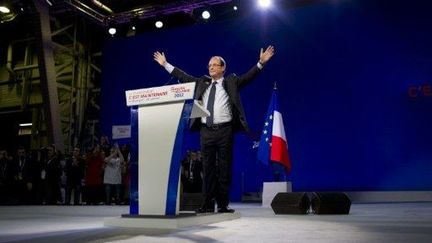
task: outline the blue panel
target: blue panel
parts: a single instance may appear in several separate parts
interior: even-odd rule
[[[180,170],[182,157],[182,148],[184,131],[187,126],[190,115],[192,110],[193,104],[193,100],[189,100],[185,102],[182,113],[180,119],[174,144],[169,174],[168,183],[166,205],[166,215],[176,215],[176,204],[179,181]]]
[[[430,29],[432,22],[432,1],[401,1],[364,0],[360,1],[330,1],[306,7],[268,12],[267,16],[255,13],[235,19],[211,22],[204,24],[151,32],[131,38],[113,39],[106,43],[104,50],[102,93],[102,127],[104,133],[110,134],[112,125],[129,124],[129,110],[125,105],[124,90],[176,83],[165,70],[153,61],[152,53],[157,50],[164,51],[169,62],[196,76],[207,74],[206,65],[212,55],[222,55],[227,62],[227,72],[241,74],[257,62],[260,48],[272,43],[276,48],[276,54],[264,69],[260,76],[242,90],[242,100],[251,131],[245,134],[237,134],[235,138],[231,200],[240,200],[242,193],[262,190],[262,181],[270,178],[269,170],[256,161],[256,148],[252,147],[259,138],[272,89],[272,84],[277,81],[292,165],[292,170],[288,177],[296,191],[334,190],[432,190],[432,111],[432,97],[428,88],[432,83],[432,33]],[[186,149],[199,149],[198,137],[194,133],[192,138],[186,137]],[[408,92],[413,86],[415,92]]]
[[[138,128],[138,107],[131,107],[130,111],[131,123],[131,140],[130,163],[130,214],[135,215],[139,214],[138,187],[138,148],[139,142],[138,135],[139,137]]]

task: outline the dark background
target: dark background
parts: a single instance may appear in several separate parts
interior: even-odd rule
[[[336,1],[288,10],[275,9],[265,12],[256,10],[235,19],[219,20],[202,24],[150,32],[127,38],[114,38],[106,43],[104,50],[102,93],[102,127],[105,134],[111,135],[111,126],[130,124],[130,113],[125,101],[125,90],[150,87],[176,83],[163,68],[153,61],[152,53],[157,50],[165,52],[169,62],[193,75],[200,76],[207,73],[206,66],[211,55],[222,55],[227,62],[227,72],[240,74],[246,71],[258,61],[259,49],[270,44],[276,46],[276,54],[259,77],[242,91],[242,97],[251,132],[236,135],[231,200],[240,200],[242,193],[262,191],[262,181],[271,179],[270,169],[257,162],[253,141],[259,140],[274,81],[278,82],[279,102],[283,116],[292,164],[292,170],[288,177],[293,184],[294,191],[432,190],[432,97],[427,89],[432,83],[432,14],[432,4],[427,1],[406,1],[361,0],[355,1]],[[184,149],[199,149],[198,134],[189,134],[184,144]]]

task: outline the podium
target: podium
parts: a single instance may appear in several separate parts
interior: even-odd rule
[[[126,98],[127,106],[131,107],[131,147],[130,170],[131,175],[130,194],[130,216],[175,216],[179,214],[179,205],[180,173],[184,128],[186,130],[189,118],[209,116],[209,112],[195,100],[193,99],[195,83],[185,83],[173,85],[126,91]]]
[[[194,214],[180,214],[179,209],[180,174],[182,145],[184,130],[187,126],[189,118],[205,117],[210,115],[208,111],[193,99],[195,82],[144,89],[126,91],[126,101],[131,110],[131,146],[130,169],[130,204],[129,213],[117,218],[104,218],[104,226],[135,228],[162,229],[176,229],[184,227],[221,222],[240,218],[240,213]]]

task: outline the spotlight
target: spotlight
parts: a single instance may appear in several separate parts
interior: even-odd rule
[[[258,0],[258,6],[264,9],[265,9],[270,7],[272,3],[271,0]]]
[[[201,15],[203,19],[207,20],[208,19],[212,16],[211,15],[209,11],[208,10],[204,10]]]
[[[130,37],[131,36],[135,36],[136,32],[136,28],[135,24],[132,23],[129,27],[127,32],[126,35],[126,36]]]
[[[233,6],[233,10],[236,11],[238,10],[238,7],[237,6]]]
[[[5,5],[1,5],[0,3],[0,24],[3,23],[8,22],[14,20],[18,13],[14,12],[13,9],[11,9]]]
[[[4,6],[0,6],[0,12],[3,13],[10,13],[10,9]]]
[[[156,21],[155,24],[156,28],[162,28],[163,26],[163,22],[161,21]]]
[[[139,21],[138,17],[134,17],[130,19],[130,24],[129,22],[130,30],[128,31],[136,31],[137,26],[139,22]]]
[[[110,27],[108,31],[110,35],[111,34],[113,37],[115,35],[117,31],[116,28],[112,27]]]

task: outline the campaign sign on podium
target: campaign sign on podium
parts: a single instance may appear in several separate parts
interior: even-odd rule
[[[194,117],[209,116],[208,111],[193,99],[195,83],[185,83],[173,85],[125,91],[127,106],[131,106],[131,147],[130,170],[131,181],[130,190],[130,215],[169,216],[179,215],[179,198],[181,155],[184,130],[187,126],[189,118]]]

